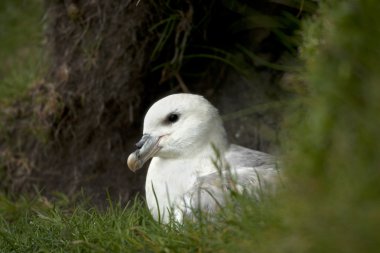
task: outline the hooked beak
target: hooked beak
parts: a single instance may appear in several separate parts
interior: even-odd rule
[[[152,136],[148,134],[144,134],[140,141],[135,145],[138,149],[129,155],[127,164],[130,169],[134,172],[141,168],[146,162],[156,154],[159,150],[160,149],[159,144],[160,137],[158,137]]]

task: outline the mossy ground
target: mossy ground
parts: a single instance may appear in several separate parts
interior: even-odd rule
[[[1,1],[0,6],[0,57],[1,61],[0,66],[0,105],[3,103],[9,103],[18,97],[25,95],[28,88],[40,81],[43,77],[42,72],[44,68],[43,64],[45,59],[42,47],[43,40],[42,33],[42,19],[43,15],[42,0],[33,0],[29,1],[19,0],[13,1]]]

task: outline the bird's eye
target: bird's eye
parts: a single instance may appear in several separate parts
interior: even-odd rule
[[[167,122],[172,123],[174,123],[178,121],[179,117],[179,115],[175,113],[170,113],[167,117]]]

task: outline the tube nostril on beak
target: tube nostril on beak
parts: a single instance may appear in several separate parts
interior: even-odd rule
[[[144,142],[140,140],[140,141],[135,144],[135,146],[138,148],[136,149],[141,149],[144,143]]]
[[[149,135],[145,134],[144,134],[140,141],[139,141],[134,145],[139,149],[141,149],[149,137]]]

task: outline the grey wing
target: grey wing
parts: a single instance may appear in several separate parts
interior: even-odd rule
[[[250,149],[240,146],[232,144],[227,151],[225,155],[227,161],[231,166],[236,168],[243,167],[262,167],[262,169],[266,168],[270,168],[276,165],[276,159],[272,155],[262,152]]]
[[[223,205],[225,201],[226,193],[231,190],[241,192],[246,191],[259,198],[262,190],[271,191],[275,190],[275,183],[278,177],[278,172],[276,160],[273,156],[265,153],[249,149],[235,145],[231,145],[225,156],[230,168],[219,173],[212,173],[199,177],[194,187],[185,195],[184,202],[187,208],[196,208],[204,211],[213,212]]]
[[[249,149],[241,146],[235,145],[231,145],[226,154],[226,159],[231,168],[231,170],[235,176],[237,185],[242,188],[250,190],[265,189],[271,188],[272,190],[279,175],[278,163],[275,157],[269,154],[262,152],[254,150]]]

